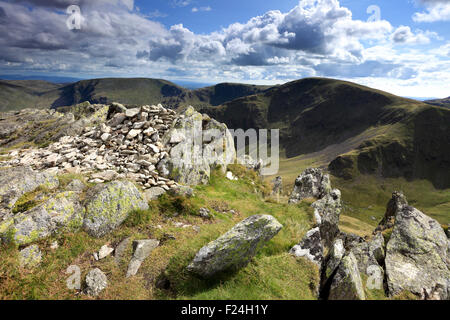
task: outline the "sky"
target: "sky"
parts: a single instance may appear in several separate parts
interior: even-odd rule
[[[306,77],[326,77],[347,80],[408,97],[446,97],[450,95],[450,0],[206,0],[0,0],[0,75],[49,76],[80,78],[123,77],[145,77],[206,83],[235,82],[262,84],[279,84]]]

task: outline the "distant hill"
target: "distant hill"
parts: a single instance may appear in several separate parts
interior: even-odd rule
[[[425,101],[425,103],[437,106],[448,108],[450,108],[450,97],[446,97],[448,98],[441,99],[429,100]]]
[[[29,80],[44,81],[53,83],[64,84],[71,83],[79,81],[84,79],[71,77],[53,76],[43,76],[41,75],[37,76],[31,75],[27,76],[21,75],[0,75],[0,79],[3,80]]]
[[[84,80],[68,84],[56,84],[44,81],[34,80],[0,80],[0,111],[17,110],[28,108],[55,108],[73,105],[87,101],[91,103],[105,103],[118,102],[130,105],[156,104],[161,103],[170,108],[177,108],[184,105],[191,105],[195,107],[215,106],[244,96],[263,92],[271,87],[241,84],[230,84],[226,83],[195,90],[189,90],[166,80],[142,78],[105,78],[101,79]]]
[[[44,81],[34,80],[0,80],[0,111],[16,110],[26,108],[38,108],[36,109],[48,108],[58,97],[58,89],[63,86],[60,84],[56,84]]]
[[[281,128],[281,144],[288,158],[304,155],[326,158],[330,164],[329,169],[334,175],[350,179],[361,173],[373,174],[385,177],[405,177],[409,179],[423,178],[431,180],[438,187],[450,187],[450,110],[433,106],[414,100],[402,98],[388,93],[348,82],[330,79],[310,78],[292,82],[255,95],[240,98],[217,107],[206,107],[200,110],[225,123],[231,128]]]

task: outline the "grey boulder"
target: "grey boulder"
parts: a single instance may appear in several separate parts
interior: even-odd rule
[[[307,232],[307,233],[301,242],[290,250],[290,254],[291,254],[297,257],[304,257],[316,264],[320,267],[323,259],[323,248],[321,234],[319,228],[315,228]]]
[[[94,297],[99,295],[107,286],[107,277],[100,269],[96,268],[88,272],[85,280],[86,284],[86,288],[85,291],[87,295],[94,296]]]
[[[136,275],[142,263],[150,254],[154,249],[158,247],[160,242],[158,240],[150,239],[148,240],[138,240],[133,242],[133,246],[134,250],[133,256],[129,264],[127,272],[126,277],[130,277]]]
[[[443,229],[437,221],[429,217],[415,208],[408,206],[404,206],[396,215],[394,229],[387,245],[385,262],[388,288],[391,296],[396,295],[404,291],[408,291],[416,295],[422,299],[448,299],[450,272],[448,266],[448,240]]]
[[[137,210],[148,210],[148,205],[142,195],[135,185],[127,181],[115,181],[103,185],[99,185],[88,191],[86,203],[86,215],[83,224],[83,228],[91,236],[99,238],[109,233],[121,225],[132,211]]]
[[[321,198],[331,191],[331,184],[330,179],[328,174],[324,174],[322,170],[317,168],[310,168],[301,173],[297,178],[295,182],[294,188],[289,200],[289,203],[297,203],[307,198],[315,198],[319,199]]]
[[[38,188],[40,186],[44,186],[49,189],[54,189],[58,187],[59,183],[55,173],[49,170],[41,172],[35,171],[28,167],[16,167],[12,168],[5,168],[0,170],[0,219],[4,216],[8,215],[13,208],[17,200],[26,193],[31,192]]]
[[[19,213],[8,219],[0,223],[0,234],[3,238],[6,236],[20,245],[28,244],[55,234],[60,231],[77,231],[82,226],[84,214],[84,209],[79,201],[79,193],[68,191],[56,195],[38,206],[26,212]]]
[[[211,277],[219,272],[227,270],[237,270],[247,265],[256,252],[262,247],[282,229],[282,225],[273,217],[269,215],[254,215],[237,224],[233,228],[223,235],[200,249],[191,263],[187,268],[190,271],[206,278]]]
[[[328,299],[331,300],[365,300],[365,295],[361,277],[360,273],[359,273],[357,261],[352,252],[344,257],[338,267],[335,275],[332,280],[329,294]]]

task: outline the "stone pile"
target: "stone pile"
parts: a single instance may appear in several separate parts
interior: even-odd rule
[[[125,178],[138,182],[146,189],[153,187],[160,187],[166,190],[176,187],[176,183],[170,179],[161,176],[157,169],[157,164],[168,155],[169,150],[162,144],[161,139],[170,128],[177,116],[175,111],[166,109],[162,105],[128,109],[118,104],[113,104],[110,108],[109,120],[96,127],[86,127],[80,136],[64,136],[57,142],[46,148],[15,151],[9,155],[14,159],[2,164],[9,166],[30,166],[36,169],[56,168],[70,172],[89,174],[92,182],[99,183],[116,179]]]

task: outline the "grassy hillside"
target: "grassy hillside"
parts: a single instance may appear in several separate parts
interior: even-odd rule
[[[306,299],[315,299],[314,292],[318,285],[318,271],[316,266],[304,259],[295,258],[288,254],[288,250],[300,241],[312,224],[312,212],[307,202],[294,206],[265,200],[261,194],[268,189],[251,173],[237,166],[232,169],[240,181],[230,181],[217,172],[213,174],[210,185],[196,187],[193,199],[165,197],[150,203],[150,210],[134,212],[119,229],[102,239],[93,239],[83,232],[72,234],[62,234],[40,242],[40,247],[49,249],[49,244],[56,240],[61,244],[57,251],[47,250],[40,268],[33,273],[25,272],[17,266],[17,252],[14,248],[3,245],[0,251],[0,299],[91,299],[85,295],[80,295],[66,287],[66,269],[71,265],[80,266],[83,278],[90,268],[99,267],[108,275],[108,287],[99,298],[104,299]],[[258,254],[248,266],[236,272],[224,272],[211,280],[203,280],[187,272],[186,267],[201,247],[227,231],[238,222],[253,214],[271,214],[285,226]],[[125,279],[128,257],[120,265],[116,265],[112,256],[96,262],[91,255],[106,243],[116,244],[127,236],[133,239],[155,238],[163,242],[143,264],[135,277]],[[201,207],[208,207],[215,214],[212,220],[199,218],[197,211]],[[60,176],[61,188],[65,185],[77,176]],[[201,227],[198,233],[192,228],[176,227],[175,222]],[[230,212],[231,208],[237,212],[233,216]]]
[[[231,128],[276,128],[281,130],[281,144],[288,158],[300,157],[304,160],[311,158],[322,158],[322,165],[327,166],[331,161],[330,170],[337,176],[348,179],[362,173],[394,178],[403,177],[410,179],[429,179],[438,188],[450,188],[450,110],[436,107],[417,101],[403,98],[384,92],[348,82],[330,79],[308,78],[289,83],[258,94],[238,99],[215,108],[203,108],[202,111],[226,123]]]
[[[164,103],[173,102],[189,91],[176,85],[168,81],[156,79],[135,78],[131,79],[113,78],[85,80],[70,84],[59,89],[59,98],[53,102],[52,107],[68,106],[87,101],[91,103],[98,103],[105,104],[113,102],[118,102],[126,104],[137,105]]]
[[[0,112],[12,110],[18,110],[26,108],[38,108],[36,109],[48,108],[58,96],[56,90],[62,86],[62,85],[50,83],[51,82],[28,80],[24,81],[16,80],[0,80]]]
[[[425,101],[425,103],[437,106],[448,108],[450,108],[450,97],[446,97],[448,98],[432,100]]]
[[[229,83],[222,83],[217,85],[199,89],[193,91],[192,103],[190,104],[195,107],[210,106],[217,106],[227,102],[229,102],[239,98],[248,96],[264,92],[273,87],[269,86],[262,86],[241,84]]]

